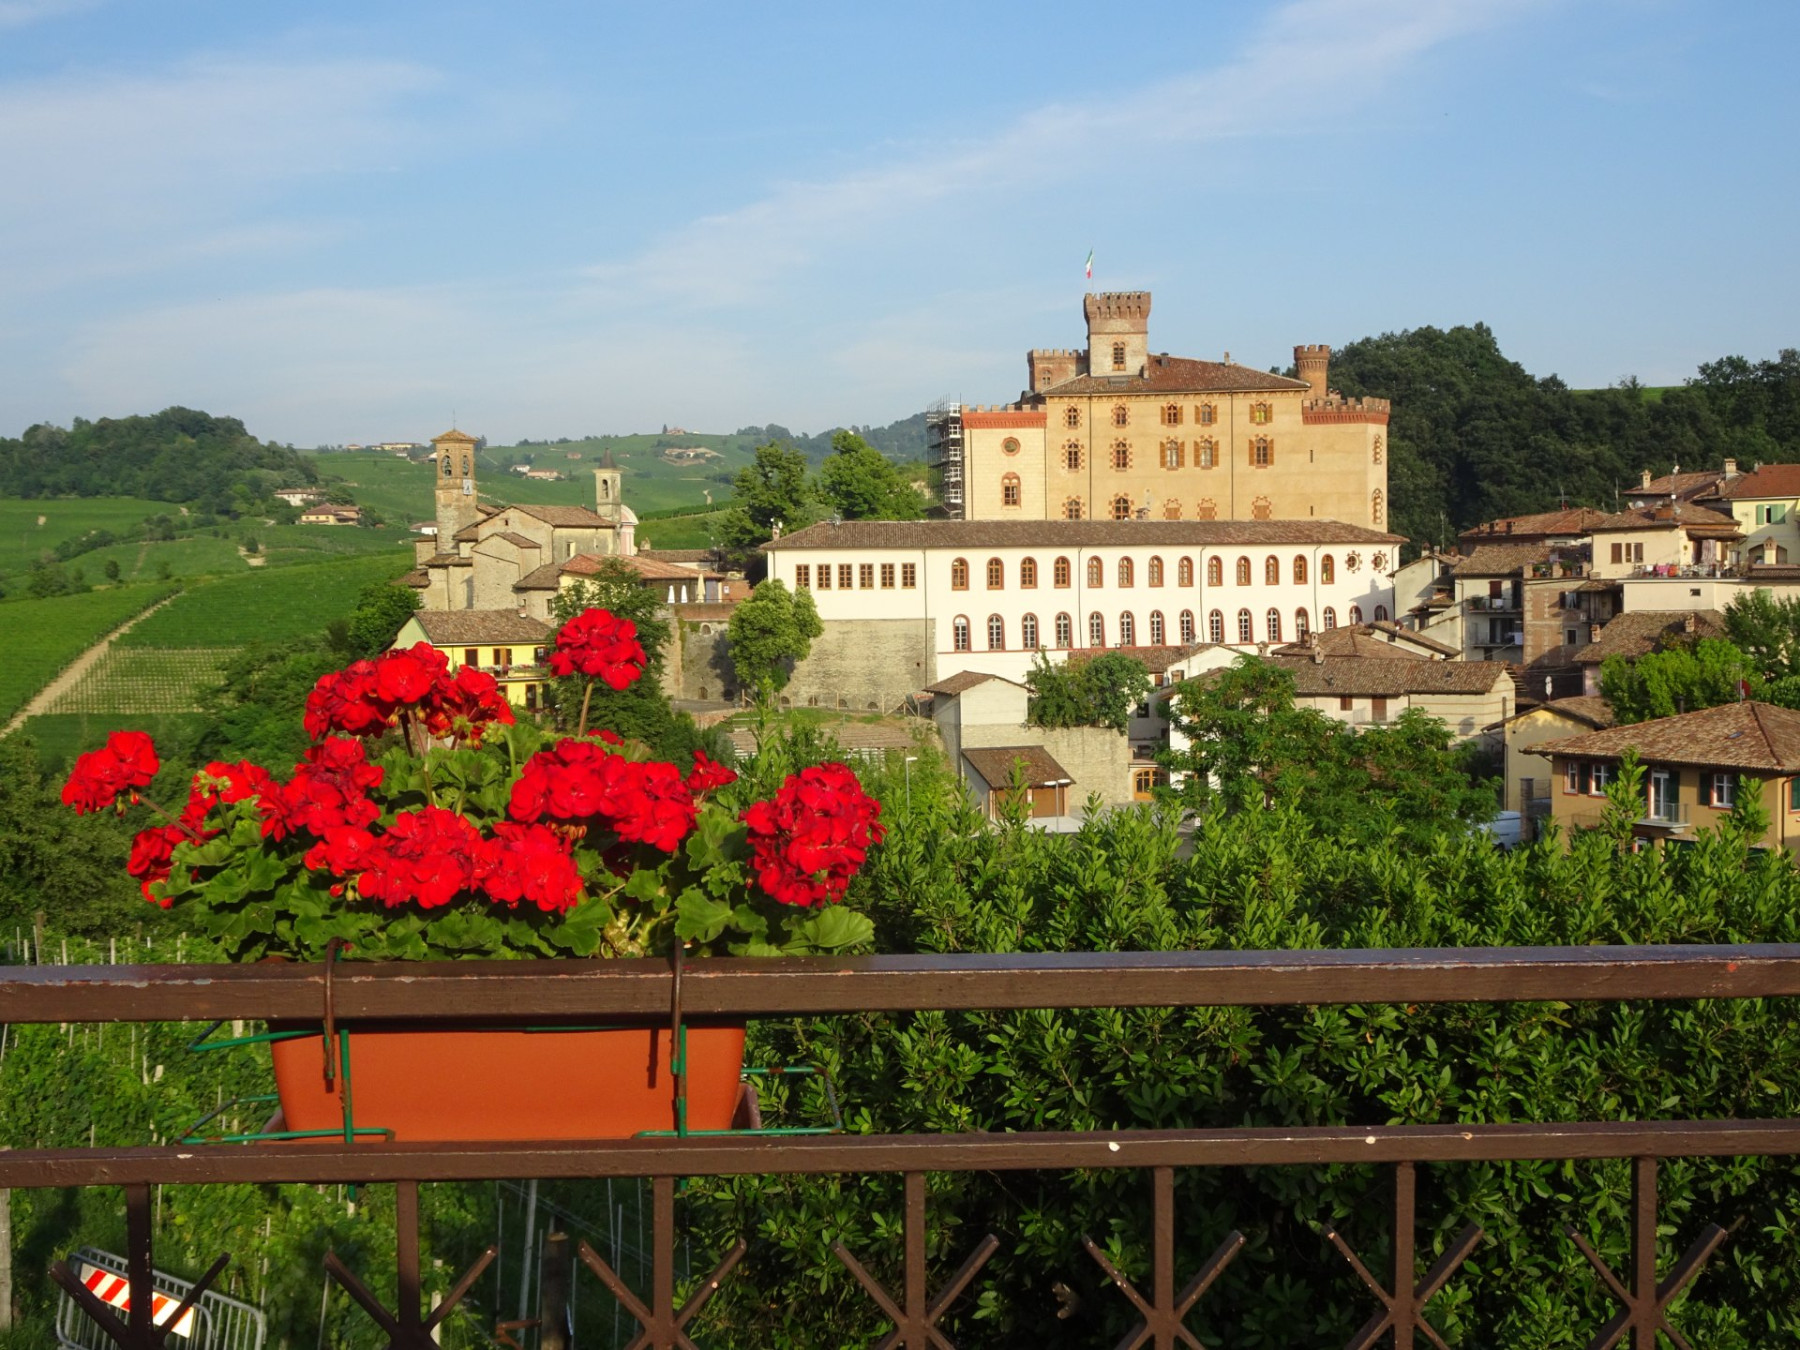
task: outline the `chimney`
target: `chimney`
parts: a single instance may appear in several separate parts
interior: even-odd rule
[[[1652,481],[1652,476],[1650,470],[1644,469],[1641,475],[1641,489],[1648,489]]]
[[[1331,348],[1327,345],[1321,344],[1295,345],[1294,352],[1295,365],[1298,378],[1309,384],[1311,398],[1324,398],[1328,396],[1327,375]]]
[[[1592,622],[1589,626],[1589,642],[1597,642],[1600,640],[1602,624]]]
[[[1697,630],[1697,616],[1694,612],[1690,611],[1684,615],[1682,627],[1685,634],[1694,634]]]
[[[1723,462],[1723,478],[1728,481],[1736,478],[1739,474],[1736,458],[1726,458]]]

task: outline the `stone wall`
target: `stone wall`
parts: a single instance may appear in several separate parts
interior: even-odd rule
[[[923,619],[875,619],[830,622],[780,694],[781,706],[840,708],[857,712],[894,710],[937,678],[928,622]],[[671,697],[687,699],[735,699],[742,691],[729,657],[728,621],[723,618],[686,619],[678,613],[665,672],[665,687]]]

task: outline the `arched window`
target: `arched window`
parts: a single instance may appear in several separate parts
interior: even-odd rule
[[[1065,425],[1070,428],[1078,428],[1081,424],[1081,415],[1079,407],[1071,405],[1065,410],[1064,417]]]
[[[1363,616],[1360,606],[1354,604],[1350,606],[1348,614],[1348,621],[1351,626],[1359,625],[1363,623]]]
[[[1164,405],[1162,412],[1162,421],[1164,425],[1174,426],[1182,424],[1182,408],[1177,404]]]
[[[1019,567],[1019,584],[1022,589],[1031,589],[1037,587],[1037,565],[1035,559],[1030,556],[1021,560]]]
[[[1159,555],[1153,555],[1150,559],[1147,566],[1147,585],[1154,587],[1161,587],[1164,583],[1164,566],[1163,561]]]
[[[1021,645],[1026,650],[1035,650],[1039,645],[1038,621],[1035,614],[1027,613],[1021,618]]]
[[[1225,640],[1225,627],[1223,613],[1215,608],[1208,615],[1208,625],[1209,641],[1216,644],[1222,644]]]
[[[1066,613],[1059,613],[1054,620],[1054,634],[1055,644],[1058,649],[1069,649],[1072,645],[1072,621],[1070,615]]]
[[[1118,560],[1117,571],[1117,585],[1122,588],[1128,588],[1134,585],[1134,566],[1132,560],[1127,557],[1123,557]]]
[[[1252,424],[1268,424],[1272,419],[1272,410],[1270,405],[1264,401],[1251,405],[1249,419]]]
[[[1215,441],[1208,437],[1196,440],[1195,445],[1194,462],[1196,467],[1202,469],[1211,469],[1215,467],[1217,462]]]
[[[1066,520],[1079,520],[1083,518],[1084,512],[1082,499],[1078,497],[1072,497],[1065,500],[1063,513]]]
[[[1216,411],[1214,405],[1207,403],[1197,406],[1197,422],[1202,425],[1213,425],[1216,420]]]
[[[1267,612],[1265,617],[1266,627],[1266,638],[1273,643],[1278,643],[1282,641],[1282,618],[1279,610],[1272,607]]]
[[[1177,584],[1182,587],[1191,587],[1194,582],[1194,572],[1192,559],[1184,556],[1179,561],[1177,567]]]
[[[1377,605],[1375,609],[1374,618],[1376,622],[1382,622],[1387,620],[1389,616],[1385,605]]]
[[[1008,507],[1017,507],[1021,505],[1022,496],[1020,476],[1013,473],[1006,473],[1002,479],[1002,505]]]
[[[951,572],[951,584],[953,590],[967,590],[969,585],[969,569],[967,561],[961,558],[957,558],[952,561]]]
[[[1253,641],[1253,621],[1251,613],[1246,607],[1238,610],[1237,623],[1238,641],[1242,643],[1248,643]]]
[[[1089,646],[1099,648],[1106,646],[1103,616],[1098,611],[1090,613],[1088,634]]]
[[[1253,439],[1251,445],[1250,464],[1255,467],[1270,467],[1273,463],[1273,445],[1271,437],[1260,436]]]
[[[1149,641],[1151,645],[1160,646],[1165,643],[1166,635],[1165,621],[1163,613],[1159,610],[1154,610],[1149,617]]]
[[[1320,558],[1320,584],[1329,585],[1334,583],[1335,575],[1335,567],[1332,555],[1326,554]]]
[[[1083,454],[1081,444],[1071,441],[1064,446],[1064,458],[1066,470],[1070,472],[1080,472],[1083,462]]]
[[[1112,469],[1120,471],[1129,470],[1132,466],[1132,454],[1130,444],[1122,440],[1114,442],[1111,448]]]
[[[1279,561],[1276,556],[1272,555],[1265,560],[1265,585],[1280,585],[1280,570]]]
[[[1307,559],[1302,555],[1296,555],[1293,561],[1292,568],[1293,581],[1297,585],[1304,585],[1307,581]]]
[[[1308,611],[1305,607],[1301,607],[1296,610],[1295,619],[1295,631],[1296,641],[1304,642],[1310,634],[1310,620]]]
[[[1195,625],[1194,616],[1191,610],[1183,610],[1178,617],[1178,631],[1180,635],[1180,640],[1185,644],[1192,643],[1195,639]]]
[[[1071,584],[1071,562],[1066,556],[1058,556],[1053,563],[1053,583],[1056,588],[1068,588]]]
[[[1223,568],[1222,559],[1217,556],[1208,558],[1206,566],[1206,577],[1208,586],[1221,586],[1223,582]]]
[[[1117,427],[1123,427],[1129,425],[1129,408],[1125,405],[1115,405],[1112,410],[1112,424]],[[1115,352],[1123,349],[1115,348]]]
[[[1178,440],[1171,439],[1164,442],[1161,447],[1161,466],[1167,470],[1181,469],[1185,464],[1185,444]]]
[[[1110,515],[1113,520],[1126,520],[1131,518],[1132,512],[1131,500],[1128,496],[1121,494],[1113,498],[1110,505]]]
[[[1334,607],[1326,606],[1322,612],[1322,625],[1325,630],[1335,629],[1337,625],[1337,615]]]
[[[1104,568],[1102,560],[1096,556],[1088,560],[1087,567],[1087,585],[1091,588],[1101,588],[1104,584]]]
[[[1252,578],[1252,572],[1250,560],[1246,557],[1240,557],[1236,564],[1236,581],[1238,585],[1250,585]]]
[[[1004,564],[999,558],[990,558],[986,564],[986,584],[988,589],[993,590],[1002,589],[1004,584]]]
[[[1119,644],[1124,647],[1130,647],[1135,645],[1135,622],[1133,614],[1129,611],[1121,613],[1119,621]]]
[[[969,620],[964,616],[959,615],[954,618],[952,623],[953,639],[953,650],[959,652],[968,652],[971,648]]]
[[[1005,650],[1004,625],[1003,617],[997,615],[990,615],[987,621],[987,648],[991,651]]]
[[[1166,499],[1163,504],[1163,519],[1168,520],[1180,520],[1182,516],[1182,508],[1179,499],[1171,497]]]
[[[1376,526],[1381,525],[1383,519],[1384,499],[1381,489],[1377,489],[1372,493],[1371,502],[1371,523]]]

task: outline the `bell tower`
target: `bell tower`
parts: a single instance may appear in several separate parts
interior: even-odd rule
[[[609,449],[604,450],[595,472],[596,513],[615,527],[621,522],[623,509],[622,488],[622,474]]]
[[[453,428],[433,438],[437,542],[439,552],[455,552],[454,535],[480,518],[475,475],[476,438]]]

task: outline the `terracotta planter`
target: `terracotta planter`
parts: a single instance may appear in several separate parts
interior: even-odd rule
[[[450,1030],[390,1025],[353,1027],[349,1035],[349,1091],[353,1126],[390,1130],[399,1141],[483,1141],[618,1138],[677,1126],[669,1027],[595,1030]],[[744,1026],[687,1026],[687,1127],[691,1130],[730,1129],[739,1098],[745,1035]],[[271,1046],[285,1129],[298,1131],[343,1129],[339,1085],[325,1083],[322,1033],[275,1041]]]

